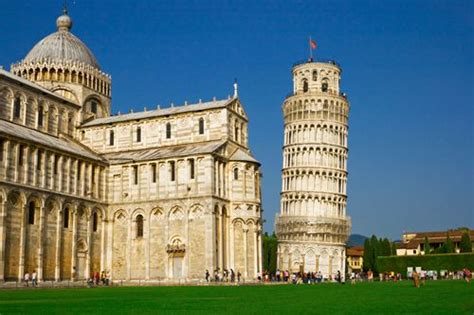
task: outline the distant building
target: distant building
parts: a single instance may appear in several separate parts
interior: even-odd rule
[[[402,235],[402,242],[397,245],[397,256],[410,255],[425,255],[425,250],[424,246],[425,238],[427,238],[430,245],[431,251],[440,247],[444,244],[446,240],[448,235],[453,242],[456,252],[460,252],[459,246],[464,230],[451,230],[447,231],[425,232],[407,232]],[[469,230],[471,242],[474,240],[474,230]]]
[[[364,250],[363,246],[357,246],[353,247],[349,247],[346,249],[346,253],[348,272],[360,272],[362,271],[363,261]]]

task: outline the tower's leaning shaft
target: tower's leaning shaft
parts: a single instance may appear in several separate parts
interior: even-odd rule
[[[347,177],[347,162],[348,150],[347,143],[349,104],[345,95],[340,92],[341,68],[334,62],[311,61],[297,64],[293,67],[293,91],[285,100],[283,105],[284,125],[284,135],[281,204],[280,214],[276,217],[276,231],[278,239],[278,266],[280,270],[288,270],[292,272],[321,272],[326,279],[334,278],[339,271],[343,277],[345,266],[345,243],[350,232],[351,222],[346,213],[347,195],[346,191]]]

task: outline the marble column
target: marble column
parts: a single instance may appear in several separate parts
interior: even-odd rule
[[[100,263],[100,269],[105,271],[107,269],[105,265],[105,260],[106,252],[105,254],[106,248],[105,249],[106,236],[106,232],[105,232],[107,225],[106,227],[106,222],[105,217],[102,213],[100,216],[101,222],[101,244]]]
[[[5,261],[5,256],[6,236],[6,209],[7,209],[6,205],[7,199],[3,200],[4,196],[2,196],[2,199],[0,203],[0,282],[4,281]]]
[[[92,239],[92,232],[93,234],[92,227],[92,222],[91,218],[92,216],[90,210],[91,209],[85,209],[86,214],[86,218],[87,234],[86,238],[88,248],[86,256],[86,265],[85,267],[86,269],[84,273],[86,279],[93,277],[93,274],[91,274],[91,259],[92,243],[91,245]]]
[[[247,243],[248,235],[247,236],[249,229],[246,227],[245,226],[243,230],[244,236],[243,234],[244,250],[244,278],[247,278],[248,276],[248,249],[247,251],[248,245]]]
[[[258,229],[256,226],[254,232],[253,230],[254,238],[254,254],[253,252],[254,260],[254,271],[255,275],[253,276],[257,276],[256,275],[259,270],[258,265]]]
[[[233,223],[230,223],[229,226],[229,249],[229,264],[230,268],[234,269],[235,272],[235,262],[234,253],[235,249],[234,238],[234,227]]]
[[[55,279],[56,281],[60,281],[60,277],[61,263],[60,259],[61,255],[60,256],[61,250],[61,224],[62,210],[58,209],[57,213],[56,230],[56,241],[55,262]]]
[[[19,262],[18,279],[20,280],[23,278],[25,265],[25,261],[26,229],[26,215],[28,212],[28,205],[24,203],[21,209],[22,213],[21,212],[20,233],[20,246],[19,251],[20,253],[19,258]]]
[[[38,237],[38,248],[37,267],[38,265],[37,272],[37,277],[38,281],[42,281],[43,279],[43,256],[44,250],[43,245],[44,247],[45,229],[45,211],[47,211],[46,207],[42,206],[40,209],[39,227],[38,232],[39,236]]]
[[[75,206],[74,208],[70,210],[72,215],[73,222],[72,227],[72,238],[71,243],[72,241],[71,252],[71,281],[75,281],[77,277],[77,272],[76,268],[77,260],[76,246],[77,242],[77,229],[78,223],[77,225],[78,217],[77,209]]]
[[[223,247],[222,232],[222,217],[219,212],[216,215],[218,219],[218,223],[216,237],[218,238],[217,240],[218,250],[217,255],[218,253],[218,266],[222,272],[223,266],[223,255],[222,251]]]

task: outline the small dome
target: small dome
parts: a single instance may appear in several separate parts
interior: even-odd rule
[[[57,27],[59,31],[69,31],[72,27],[72,20],[67,14],[67,12],[64,13],[64,14],[59,17],[58,18],[56,22]]]
[[[72,62],[83,63],[100,70],[100,67],[95,57],[86,45],[78,38],[70,32],[72,25],[72,20],[66,12],[57,19],[56,23],[58,31],[49,35],[36,44],[27,55],[21,63],[39,62],[56,63]]]

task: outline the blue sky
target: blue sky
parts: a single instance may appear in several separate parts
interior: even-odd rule
[[[319,44],[315,58],[329,58],[338,61],[343,69],[342,90],[347,93],[351,104],[349,139],[348,213],[352,217],[353,233],[372,234],[398,239],[403,231],[437,230],[461,226],[474,227],[474,163],[473,128],[474,84],[473,46],[474,40],[474,6],[472,1],[273,1],[264,2],[222,1],[69,1],[69,10],[74,22],[73,32],[87,44],[96,56],[103,70],[113,76],[113,112],[134,110],[194,101],[225,97],[232,93],[233,78],[238,78],[240,97],[250,118],[250,144],[255,156],[263,163],[263,182],[265,230],[272,232],[275,215],[279,210],[282,133],[283,129],[281,106],[285,96],[292,90],[291,68],[294,62],[307,58],[308,50],[307,39],[310,34]],[[0,64],[6,66],[23,58],[35,43],[55,29],[55,19],[60,13],[63,1],[3,1],[0,13]]]

